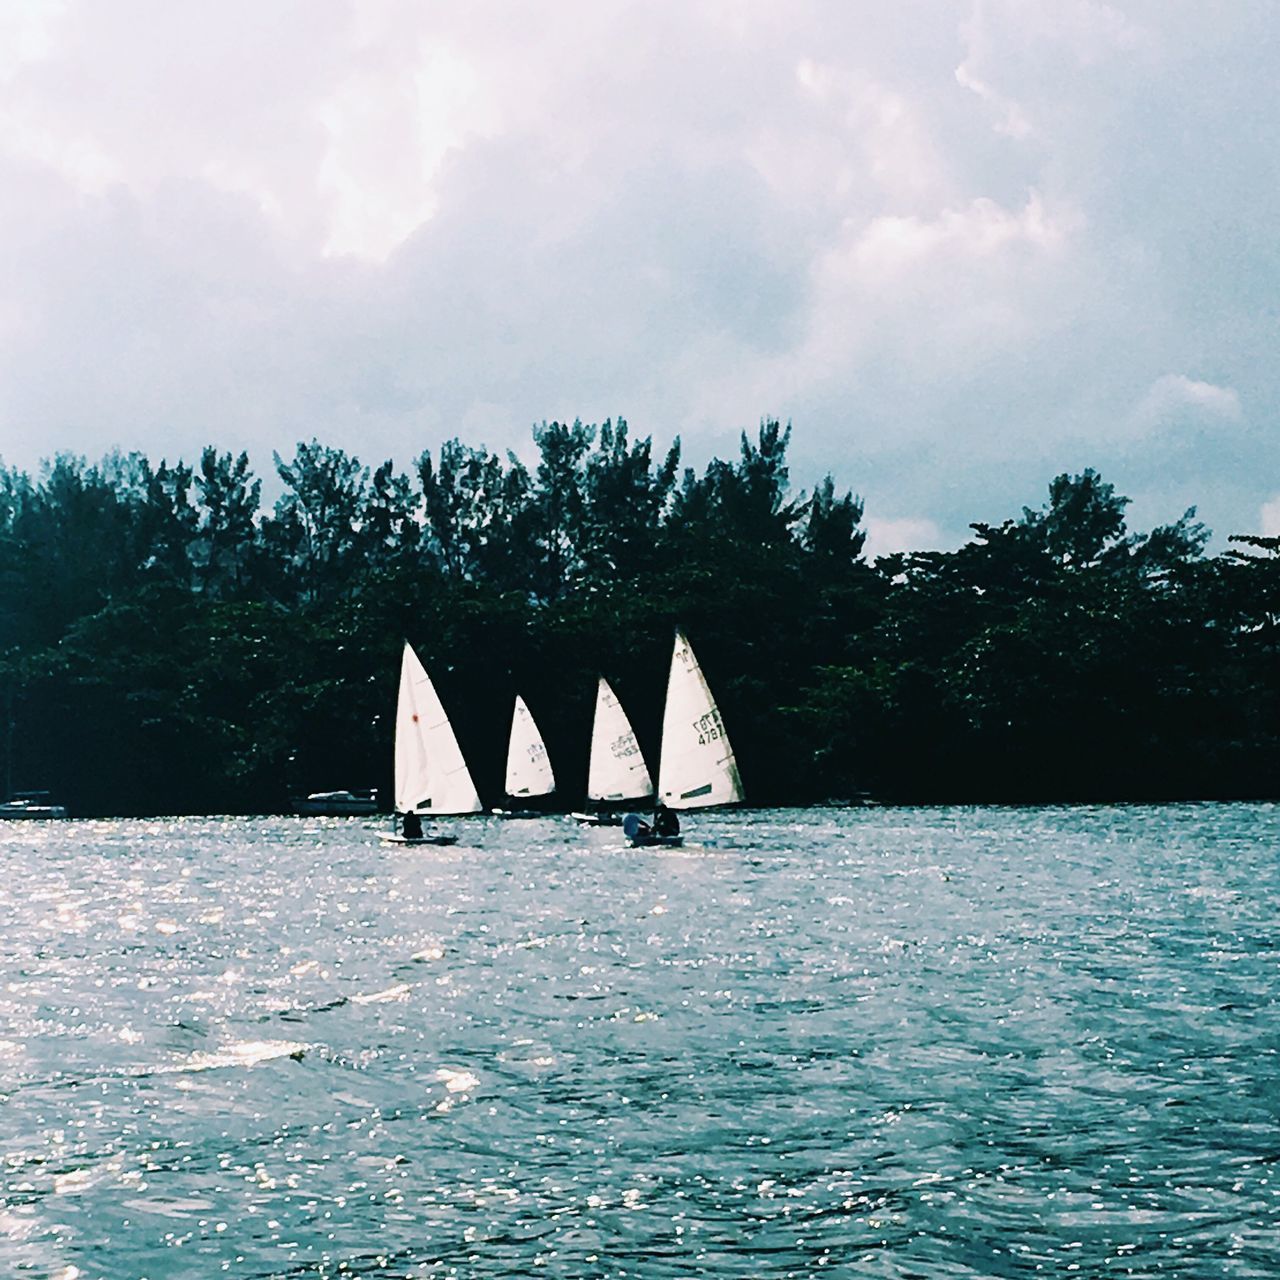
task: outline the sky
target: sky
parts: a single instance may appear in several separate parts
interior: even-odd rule
[[[529,456],[535,421],[619,418],[663,447],[679,435],[689,464],[730,456],[765,415],[792,422],[791,481],[808,489],[827,472],[864,498],[872,551],[959,545],[973,520],[996,522],[1044,502],[1052,476],[1093,467],[1131,499],[1131,526],[1147,529],[1195,506],[1216,534],[1280,532],[1280,54],[1272,0],[827,0],[562,0],[514,5],[501,0],[6,0],[0,7],[0,460],[31,472],[57,451],[97,458],[113,448],[193,461],[206,444],[249,453],[259,475],[313,436],[375,465],[389,456],[403,466],[449,437]]]

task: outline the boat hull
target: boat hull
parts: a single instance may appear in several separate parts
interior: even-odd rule
[[[327,818],[350,818],[372,813],[378,813],[378,800],[293,800],[293,812],[304,817]]]
[[[360,816],[378,813],[378,804],[376,796],[349,792],[333,792],[329,793],[314,793],[306,797],[297,797],[291,800],[294,812],[303,816]]]
[[[68,810],[62,805],[35,805],[8,802],[0,805],[0,820],[36,820],[67,819]]]
[[[387,843],[414,846],[426,845],[447,846],[456,844],[458,840],[457,835],[425,835],[421,837],[407,837],[398,833],[380,833],[379,839]]]
[[[570,815],[581,825],[586,826],[613,827],[619,827],[623,825],[623,814],[603,812],[599,813],[575,812]]]

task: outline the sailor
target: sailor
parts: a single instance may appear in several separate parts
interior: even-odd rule
[[[403,820],[402,833],[405,839],[418,840],[423,838],[423,828],[420,816],[415,811],[409,811],[404,816]]]
[[[678,835],[680,831],[680,824],[677,814],[659,801],[655,809],[652,827],[653,835],[660,837],[673,837]]]

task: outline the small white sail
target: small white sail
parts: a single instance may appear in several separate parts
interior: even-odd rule
[[[550,795],[555,789],[555,781],[545,744],[530,712],[522,697],[516,696],[506,769],[505,787],[507,795],[525,797]]]
[[[395,801],[397,812],[452,814],[479,812],[482,805],[448,718],[428,675],[409,643],[404,644],[397,710],[395,746]]]
[[[685,635],[677,629],[664,713],[659,788],[661,801],[672,809],[686,809],[739,802],[745,797],[734,755],[718,710],[702,672]]]
[[[644,798],[653,794],[652,780],[628,718],[608,682],[602,676],[599,680],[594,716],[588,782],[588,797],[596,801],[619,801]]]

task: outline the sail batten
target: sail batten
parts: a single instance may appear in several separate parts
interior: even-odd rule
[[[594,801],[616,802],[644,798],[653,794],[652,779],[627,716],[608,682],[601,676],[598,685],[592,735],[588,782],[588,797]]]
[[[508,795],[518,797],[532,797],[549,795],[555,791],[555,779],[545,744],[529,709],[522,697],[516,696],[506,768],[505,788]]]
[[[659,786],[660,800],[671,809],[683,809],[737,803],[745,797],[736,761],[718,709],[687,638],[678,630],[676,634],[664,713]]]
[[[404,644],[397,709],[395,747],[395,800],[397,812],[452,814],[480,812],[481,803],[450,722],[430,679],[410,644]]]

